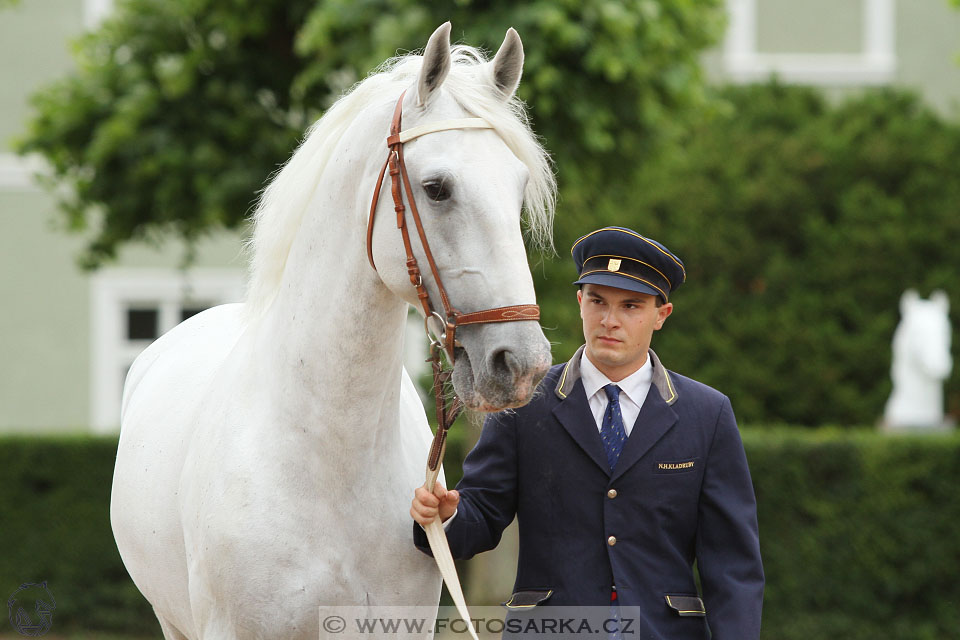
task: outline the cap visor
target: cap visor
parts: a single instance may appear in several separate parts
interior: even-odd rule
[[[594,273],[581,278],[572,284],[579,284],[577,285],[590,284],[594,284],[606,286],[663,297],[662,293],[653,287],[642,282],[629,277],[612,273]]]

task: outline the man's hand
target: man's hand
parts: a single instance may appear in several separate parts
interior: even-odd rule
[[[439,515],[442,522],[451,517],[456,510],[459,502],[459,493],[455,490],[446,490],[443,485],[437,482],[432,493],[428,491],[425,485],[416,489],[410,512],[413,519],[423,527],[431,522]]]

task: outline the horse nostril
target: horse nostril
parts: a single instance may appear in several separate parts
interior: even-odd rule
[[[516,379],[522,372],[522,366],[520,362],[510,350],[506,349],[501,349],[493,353],[490,358],[490,368],[492,373],[497,376],[506,375]]]

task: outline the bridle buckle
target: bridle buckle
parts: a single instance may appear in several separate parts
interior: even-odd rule
[[[434,311],[429,315],[425,316],[424,321],[424,327],[426,335],[432,347],[444,348],[446,343],[447,335],[446,331],[447,323],[445,319],[438,312]],[[431,320],[436,320],[440,328],[439,330],[432,330],[431,325]]]

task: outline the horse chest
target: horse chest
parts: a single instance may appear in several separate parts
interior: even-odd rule
[[[233,461],[230,470],[197,463],[213,458],[201,448],[191,469],[193,479],[184,494],[184,536],[191,565],[218,566],[218,578],[249,591],[249,585],[285,583],[291,591],[316,589],[334,599],[354,598],[376,589],[376,583],[386,574],[405,571],[404,559],[421,560],[410,540],[409,491],[417,480],[412,473],[385,460],[379,465],[357,465],[341,455],[306,454],[295,442],[275,445],[268,457],[251,451],[240,437],[234,445],[219,446],[222,457]],[[358,584],[353,576],[363,576],[370,584]],[[285,448],[300,449],[298,458]]]

